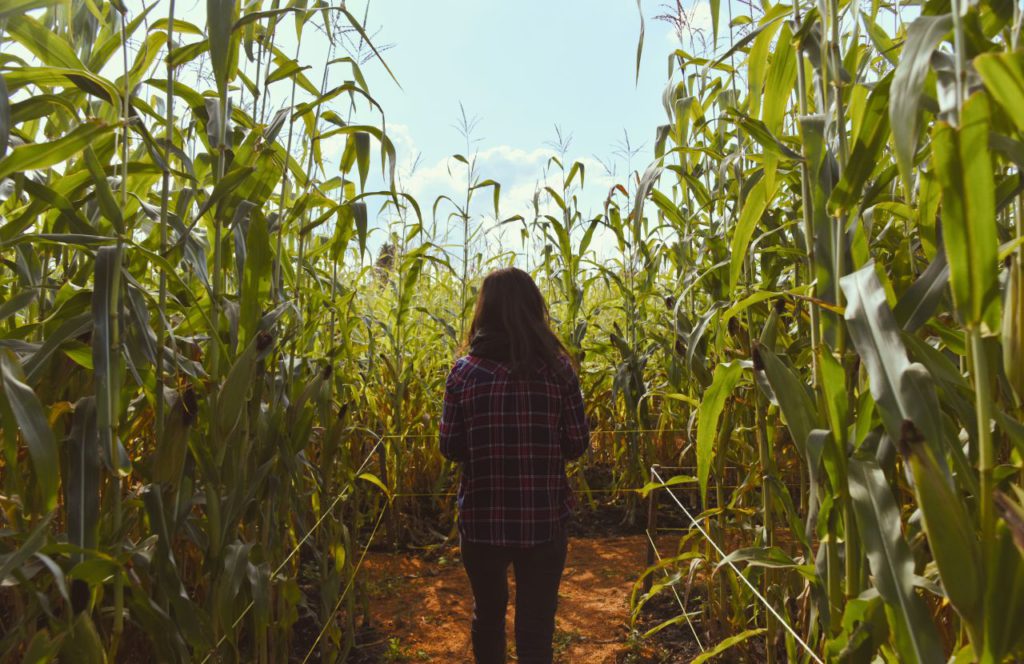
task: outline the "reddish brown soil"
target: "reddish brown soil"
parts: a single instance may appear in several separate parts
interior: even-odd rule
[[[365,564],[370,595],[370,612],[379,641],[375,650],[388,652],[385,658],[430,662],[472,662],[469,632],[472,598],[467,578],[459,560],[457,546],[444,550],[439,558],[397,553],[376,553],[369,556]],[[628,650],[629,620],[629,600],[634,582],[645,569],[646,539],[641,534],[600,538],[571,538],[566,566],[561,586],[555,638],[556,662],[574,662],[598,664],[621,662]],[[513,643],[514,598],[510,602],[508,625],[510,648]],[[665,547],[674,546],[667,537]]]

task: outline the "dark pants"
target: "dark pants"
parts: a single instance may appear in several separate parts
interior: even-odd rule
[[[518,661],[523,664],[551,664],[553,655],[552,647],[559,586],[566,559],[567,537],[564,532],[551,541],[528,548],[507,547],[465,541],[461,542],[461,555],[474,593],[474,610],[472,624],[472,644],[477,664],[504,664],[506,652],[505,622],[508,599],[507,571],[510,563],[514,570],[516,590],[516,608],[515,635]]]

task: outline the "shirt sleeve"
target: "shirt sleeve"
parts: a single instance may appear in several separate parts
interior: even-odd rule
[[[443,456],[451,461],[462,462],[467,461],[467,449],[466,432],[462,406],[458,390],[457,367],[453,367],[447,378],[440,424],[440,450]]]
[[[570,368],[569,373],[570,377],[566,389],[565,398],[563,402],[561,446],[563,457],[567,460],[572,460],[582,456],[589,446],[590,442],[590,428],[585,414],[583,398],[578,378],[575,372]]]

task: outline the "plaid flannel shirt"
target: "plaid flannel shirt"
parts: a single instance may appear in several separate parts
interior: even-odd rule
[[[576,504],[565,474],[565,463],[582,455],[589,445],[589,429],[578,379],[566,360],[569,381],[560,380],[547,368],[528,378],[513,378],[504,364],[472,355],[457,360],[447,379],[440,429],[440,450],[445,457],[463,466],[458,496],[460,533],[465,540],[507,546],[526,547],[552,540],[564,526]]]

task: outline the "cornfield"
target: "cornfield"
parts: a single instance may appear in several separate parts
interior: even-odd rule
[[[176,14],[175,0],[134,6],[78,0],[5,0],[0,6],[0,479],[0,660],[232,662],[345,661],[356,652],[357,623],[369,600],[357,570],[376,529],[394,546],[450,537],[453,469],[436,450],[436,424],[447,371],[461,346],[479,279],[490,268],[517,262],[530,268],[548,299],[556,328],[577,360],[595,434],[593,451],[571,474],[584,508],[596,501],[587,468],[611,468],[611,495],[640,520],[639,486],[655,495],[693,488],[697,525],[636,582],[633,617],[657,594],[680,591],[690,602],[672,622],[698,624],[712,656],[761,643],[767,661],[1005,662],[1024,658],[1024,58],[1021,5],[1010,1],[710,3],[714,33],[706,53],[670,52],[664,111],[646,170],[626,173],[593,219],[580,209],[585,163],[554,156],[561,186],[539,189],[532,210],[500,210],[500,188],[465,153],[466,188],[436,201],[415,201],[394,175],[399,156],[360,65],[387,58],[344,3],[207,0],[205,26]],[[480,199],[521,234],[523,251],[487,251]],[[303,53],[302,35],[326,33],[329,54]],[[325,160],[322,145],[340,138],[346,144],[339,164]],[[652,481],[650,465],[695,467],[692,477],[664,470]],[[734,544],[723,561],[704,536]],[[319,82],[306,76],[311,59],[326,62]],[[593,248],[598,235],[612,238],[610,253]],[[375,228],[389,239],[374,251]]]

